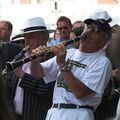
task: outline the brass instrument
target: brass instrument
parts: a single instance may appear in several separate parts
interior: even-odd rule
[[[9,62],[7,62],[6,67],[7,65],[7,69],[12,71],[13,70],[18,67],[24,64],[25,63],[29,62],[38,58],[39,57],[47,57],[49,59],[55,56],[52,51],[51,49],[45,51],[43,51],[45,52],[33,54],[26,58],[24,58],[20,60],[13,62],[15,61]],[[81,40],[86,40],[84,39],[88,36],[86,35],[82,35],[84,36],[79,36],[73,39],[64,41],[58,44],[62,44],[61,43],[65,46],[66,46],[73,43],[78,41]]]

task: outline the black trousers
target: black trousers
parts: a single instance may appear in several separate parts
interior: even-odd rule
[[[16,120],[22,120],[22,115],[16,114]]]
[[[114,118],[116,114],[117,105],[118,103],[119,96],[117,93],[116,95],[112,95],[110,98],[105,101],[101,103],[97,109],[94,114],[95,118],[95,120],[107,120],[109,118]]]

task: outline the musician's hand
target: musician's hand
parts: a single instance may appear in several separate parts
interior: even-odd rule
[[[45,54],[42,53],[45,53],[45,51],[49,50],[49,47],[46,46],[39,46],[39,47],[33,50],[32,50],[32,55],[35,55],[38,56],[38,58],[32,61],[34,63],[34,62],[37,62],[40,63],[40,62],[45,61],[46,58],[45,58],[45,56],[44,56]],[[42,54],[43,54],[43,55]]]
[[[20,78],[22,78],[24,74],[23,69],[22,71],[22,67],[20,67],[16,68],[13,72],[14,74]]]
[[[56,56],[56,61],[59,66],[62,67],[65,65],[65,60],[67,51],[66,50],[65,46],[62,44],[58,44],[54,46],[52,46],[52,50]]]

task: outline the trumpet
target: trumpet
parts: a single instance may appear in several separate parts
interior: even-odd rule
[[[47,57],[47,59],[49,59],[55,56],[51,49],[49,47],[49,50],[47,50],[41,53],[37,53],[30,55],[30,56],[17,61],[7,62],[6,65],[7,69],[11,71],[20,66],[21,66],[26,63],[36,59],[39,57]],[[68,40],[58,43],[61,44],[61,43],[65,46],[66,46],[73,43],[78,41],[81,40],[85,40],[87,36],[86,33],[85,35],[79,36],[76,37],[70,40]]]

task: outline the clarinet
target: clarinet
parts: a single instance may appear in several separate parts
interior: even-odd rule
[[[7,62],[5,66],[5,68],[2,72],[2,75],[4,75],[10,71],[10,68],[9,70],[7,64],[12,63],[16,63],[14,62],[18,61],[23,58],[25,53],[29,48],[29,46],[25,46],[27,47],[23,48],[23,50],[18,53],[11,62]]]
[[[6,65],[9,70],[13,70],[18,67],[26,63],[36,59],[39,57],[47,57],[47,60],[55,56],[51,49],[52,47],[52,45],[49,49],[41,53],[37,53],[33,54],[26,58],[24,58],[20,60],[13,62],[15,61],[9,62],[8,61]],[[87,36],[86,33],[85,35],[76,37],[76,38],[69,40],[64,41],[58,44],[62,44],[61,43],[65,46],[66,46],[73,43],[78,41],[81,40],[85,40]]]

